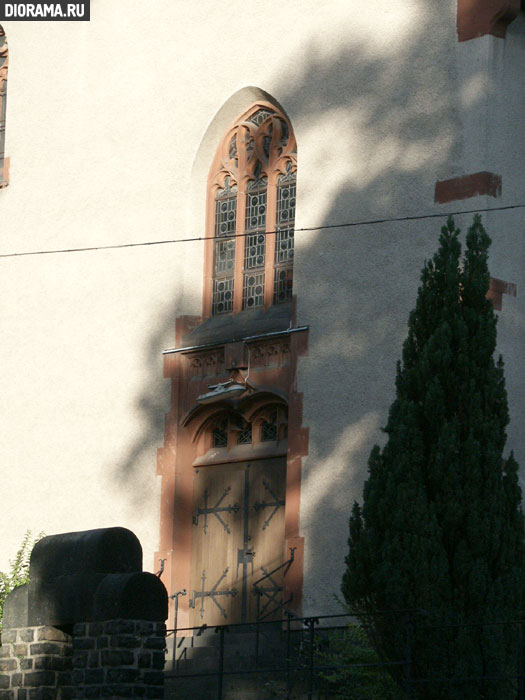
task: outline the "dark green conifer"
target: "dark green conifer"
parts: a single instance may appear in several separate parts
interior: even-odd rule
[[[342,590],[349,607],[369,612],[417,609],[427,613],[414,615],[412,630],[412,675],[424,678],[499,676],[514,676],[518,673],[519,635],[516,626],[484,624],[520,618],[525,570],[524,528],[516,463],[512,455],[504,459],[507,425],[509,421],[502,360],[494,361],[496,342],[496,318],[491,302],[486,298],[489,282],[487,259],[490,240],[477,216],[468,232],[462,265],[459,233],[451,217],[442,229],[439,251],[423,268],[415,309],[410,313],[408,334],[397,371],[396,396],[389,413],[386,445],[372,449],[362,507],[355,503],[350,520],[349,552]],[[437,681],[412,687],[412,698],[516,700],[516,682],[496,680],[444,682]],[[403,659],[406,648],[406,614],[373,616],[368,632],[383,660]],[[392,667],[399,684],[405,683],[405,668]]]

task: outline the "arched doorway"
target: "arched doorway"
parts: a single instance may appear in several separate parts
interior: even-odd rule
[[[194,462],[192,508],[192,544],[189,601],[191,626],[246,622],[280,616],[286,601],[283,596],[285,575],[294,558],[284,561],[287,430],[287,406],[283,403],[263,403],[254,408],[252,400],[247,407],[214,409],[198,430],[199,456]]]

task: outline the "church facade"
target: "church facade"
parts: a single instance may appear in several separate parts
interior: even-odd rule
[[[505,361],[511,419],[507,445],[525,465],[525,391],[524,222],[525,16],[515,0],[449,0],[438,5],[422,0],[317,3],[307,0],[265,4],[157,2],[153,9],[140,0],[92,0],[90,22],[5,22],[0,30],[0,255],[2,295],[2,488],[0,569],[6,569],[26,531],[53,533],[116,525],[130,527],[144,544],[145,567],[160,574],[171,596],[179,592],[178,625],[220,624],[281,616],[283,608],[305,615],[339,612],[337,597],[347,549],[347,524],[353,501],[360,500],[370,448],[379,441],[394,394],[394,375],[423,264],[435,251],[440,228],[451,211],[464,232],[478,211],[492,240],[490,296],[499,314],[498,342]]]

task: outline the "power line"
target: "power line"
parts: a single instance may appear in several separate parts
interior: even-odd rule
[[[218,240],[222,241],[250,236],[263,231],[252,231],[223,236],[207,237],[196,237],[180,239],[172,239],[108,245],[85,247],[16,252],[12,253],[0,253],[0,258],[9,258],[30,256],[84,252],[160,245],[184,243],[211,240]],[[335,224],[329,224],[310,227],[293,228],[294,233],[338,229],[397,222],[402,222],[438,218],[445,218],[449,216],[457,216],[467,214],[475,214],[525,208],[525,204],[511,205],[481,209],[466,210],[399,217],[365,220]],[[265,235],[276,234],[277,230],[265,231]]]

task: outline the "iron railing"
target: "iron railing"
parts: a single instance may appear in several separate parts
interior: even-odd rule
[[[366,630],[374,629],[369,616],[361,614],[347,614],[299,618],[289,612],[284,619],[276,621],[261,620],[251,623],[183,628],[168,631],[168,652],[165,676],[168,688],[173,687],[175,697],[190,697],[194,700],[228,700],[243,697],[241,688],[258,689],[257,699],[274,698],[278,700],[348,700],[352,698],[373,698],[374,687],[393,687],[391,697],[409,699],[422,696],[421,688],[432,684],[452,689],[450,697],[463,697],[458,689],[468,683],[471,694],[464,697],[484,697],[483,692],[472,695],[472,688],[511,684],[517,700],[525,700],[525,669],[524,620],[460,625],[429,625],[425,623],[426,615],[420,611],[405,611],[377,613],[388,617],[397,626],[403,641],[397,653],[389,655],[389,660],[379,659],[368,642]],[[443,669],[428,677],[418,675],[412,660],[413,645],[421,634],[437,633],[446,642],[447,632],[461,627],[466,635],[471,630],[482,628],[484,634],[489,634],[490,630],[512,625],[519,636],[522,652],[515,669],[504,674],[489,668],[478,674],[443,674]],[[494,690],[489,697],[499,697]]]

